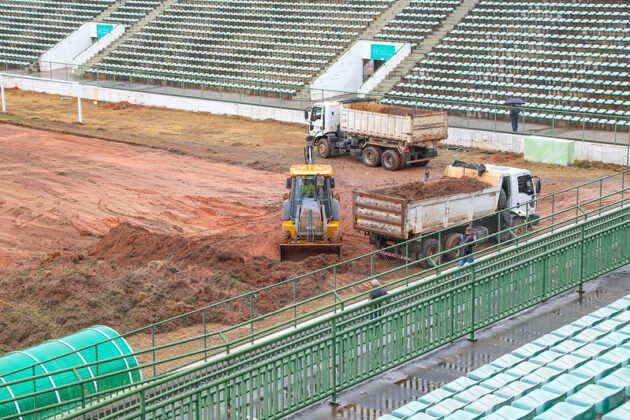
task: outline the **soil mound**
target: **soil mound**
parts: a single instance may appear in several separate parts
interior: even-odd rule
[[[475,178],[465,177],[460,178],[444,178],[432,181],[411,183],[375,191],[380,194],[412,200],[421,200],[461,193],[468,193],[478,191],[489,187],[487,184]]]
[[[107,109],[115,110],[119,110],[133,108],[137,108],[140,106],[129,103],[131,102],[125,101],[121,101],[119,102],[109,102],[101,103],[100,102],[99,107]]]

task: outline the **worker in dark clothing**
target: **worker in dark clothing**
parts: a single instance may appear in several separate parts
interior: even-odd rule
[[[510,112],[510,116],[512,127],[512,132],[516,132],[518,128],[518,118],[521,110],[520,109],[517,105],[515,105],[511,108]]]
[[[373,300],[387,295],[387,293],[384,289],[380,288],[378,280],[374,279],[371,282],[372,289],[368,296],[368,300]],[[381,312],[374,312],[370,314],[370,319],[380,316]],[[377,304],[373,306],[378,309],[381,304]]]
[[[459,249],[459,254],[461,258],[458,266],[461,267],[465,265],[465,263],[473,263],[474,261],[472,246],[474,245],[470,244],[477,239],[473,236],[473,231],[471,227],[467,227],[464,235],[461,237],[459,245],[466,245]]]

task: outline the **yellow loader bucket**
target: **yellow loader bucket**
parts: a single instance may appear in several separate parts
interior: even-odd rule
[[[284,244],[280,244],[280,261],[299,261],[311,256],[322,255],[336,255],[340,259],[342,259],[342,243],[294,243],[288,243]]]

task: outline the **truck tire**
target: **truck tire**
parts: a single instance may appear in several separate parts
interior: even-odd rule
[[[527,231],[527,227],[528,226],[524,225],[525,221],[523,217],[516,216],[512,219],[511,226],[513,227],[512,231],[517,237],[525,235]]]
[[[438,240],[433,238],[432,238],[422,240],[421,253],[420,258],[430,257],[435,254],[439,253],[440,248]],[[419,264],[424,268],[432,268],[433,266],[430,261],[424,260]],[[440,256],[434,257],[436,258],[431,258],[436,265],[440,265]]]
[[[380,148],[372,146],[368,146],[363,149],[362,154],[362,159],[364,164],[369,167],[377,167],[381,165],[381,152]]]
[[[382,159],[381,157],[383,167],[387,170],[391,171],[395,171],[399,169],[401,164],[401,158],[399,154],[395,149],[389,149],[382,153]]]
[[[317,153],[319,157],[326,159],[330,158],[332,154],[332,148],[329,139],[324,137],[319,140],[316,145]]]
[[[443,250],[448,250],[458,246],[462,235],[459,233],[450,233],[444,238],[443,243]],[[453,250],[444,254],[444,259],[448,261],[454,260],[458,258],[458,250]]]

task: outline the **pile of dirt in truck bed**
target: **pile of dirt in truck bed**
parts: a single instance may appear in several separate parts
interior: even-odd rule
[[[435,114],[437,112],[427,110],[412,108],[391,105],[381,104],[373,101],[371,102],[358,102],[350,104],[345,104],[344,107],[362,111],[374,112],[391,115],[403,116],[412,115],[410,116]]]
[[[487,184],[475,178],[464,177],[462,178],[445,178],[424,182],[417,182],[384,189],[376,191],[377,193],[393,197],[415,200],[420,200],[444,196],[461,193],[468,193],[482,190],[489,187]]]

